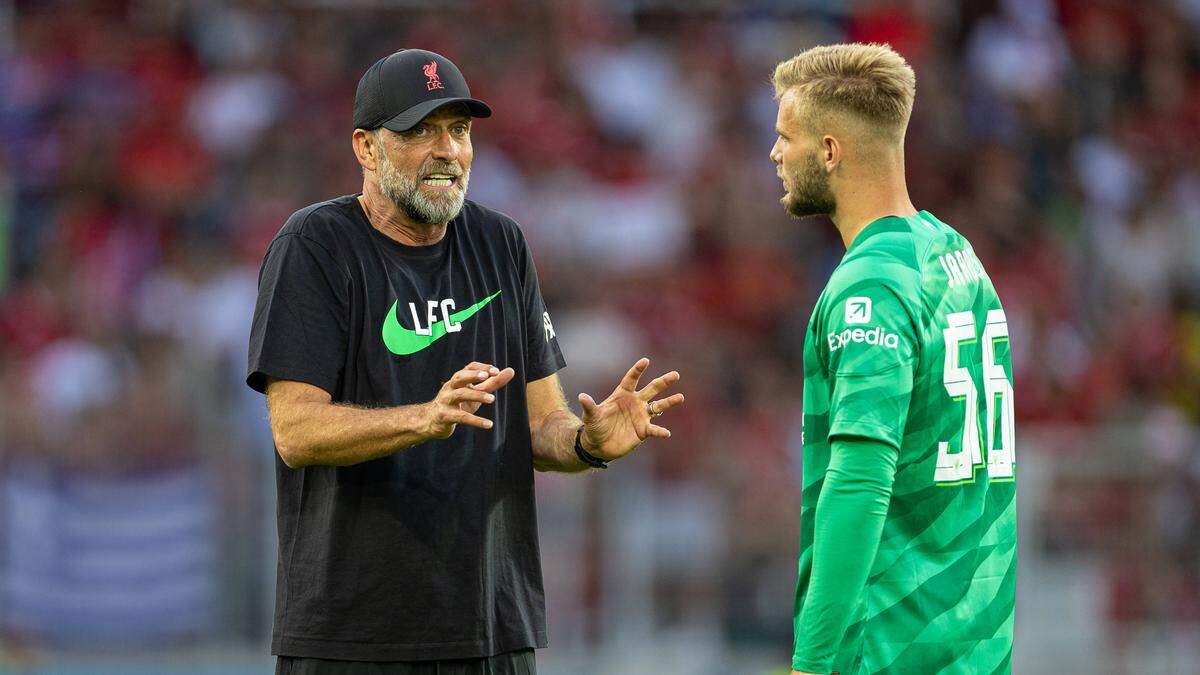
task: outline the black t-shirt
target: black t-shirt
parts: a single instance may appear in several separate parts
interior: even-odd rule
[[[333,401],[377,408],[429,402],[452,374],[473,360],[516,369],[515,378],[476,413],[496,421],[491,431],[460,425],[449,439],[428,441],[384,458],[348,467],[313,466],[290,470],[276,454],[279,546],[278,580],[272,653],[282,655],[369,661],[467,658],[547,645],[543,586],[538,548],[526,383],[548,376],[565,365],[543,301],[531,255],[517,224],[505,215],[468,201],[438,244],[421,247],[404,246],[372,228],[354,195],[309,206],[293,215],[271,243],[263,263],[249,349],[248,386],[263,392],[267,376],[310,383],[331,393]]]

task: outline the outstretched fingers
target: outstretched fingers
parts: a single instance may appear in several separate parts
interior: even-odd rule
[[[460,409],[456,410],[452,410],[447,413],[447,419],[456,424],[465,425],[485,429],[491,429],[494,423],[488,419],[480,417]]]
[[[453,390],[449,393],[447,403],[451,405],[462,403],[472,402],[481,404],[494,402],[495,398],[494,394],[486,391],[464,387]]]
[[[638,394],[644,401],[649,401],[660,393],[680,380],[681,374],[677,371],[671,371],[654,379],[643,388]]]
[[[469,385],[473,389],[486,392],[494,392],[496,391],[511,381],[515,375],[515,370],[509,367],[502,370],[498,371],[483,381]]]
[[[598,405],[592,397],[586,393],[579,393],[578,398],[582,406],[585,420],[596,414]]]
[[[681,392],[665,398],[650,402],[647,412],[657,415],[665,412],[671,408],[684,402],[685,398]]]
[[[487,380],[494,370],[498,373],[499,371],[493,366],[477,363],[472,363],[467,366],[453,375],[448,382],[451,388],[457,388],[464,387]]]
[[[646,433],[646,438],[657,438],[664,439],[672,437],[669,429],[655,424],[647,424],[645,431]]]
[[[623,389],[631,392],[635,392],[641,376],[645,371],[649,364],[649,359],[644,357],[636,362],[627,372],[618,386],[619,389]]]

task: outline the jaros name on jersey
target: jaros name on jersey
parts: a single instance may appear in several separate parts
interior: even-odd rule
[[[947,276],[948,284],[952,288],[969,283],[974,280],[986,277],[986,273],[982,265],[972,250],[959,249],[940,256],[936,258]]]
[[[891,349],[897,349],[899,345],[899,334],[887,332],[883,327],[868,327],[866,328],[847,328],[838,333],[830,333],[826,336],[830,352],[843,348],[851,343],[865,343],[869,345],[879,345]]]

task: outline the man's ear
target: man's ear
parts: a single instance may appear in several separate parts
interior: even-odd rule
[[[352,144],[355,155],[361,167],[365,170],[375,171],[377,167],[377,154],[379,150],[376,140],[376,135],[372,132],[361,129],[355,129],[352,134]]]
[[[821,154],[820,158],[827,172],[832,174],[840,164],[843,158],[844,148],[838,139],[830,135],[826,135],[822,137],[821,150]]]

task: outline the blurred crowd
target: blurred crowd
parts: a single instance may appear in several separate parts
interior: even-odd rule
[[[357,3],[90,0],[10,3],[0,62],[0,620],[11,644],[170,643],[221,636],[260,639],[273,570],[272,449],[261,398],[243,385],[249,322],[264,248],[290,213],[313,202],[359,190],[360,176],[349,145],[352,97],[360,73],[376,59],[404,46],[431,49],[452,58],[496,114],[474,126],[475,160],[469,198],[507,212],[524,225],[568,362],[564,377],[572,391],[604,391],[637,355],[682,372],[688,404],[670,415],[674,437],[643,452],[646,497],[661,531],[648,555],[656,625],[711,622],[730,643],[788,644],[798,525],[800,360],[809,311],[844,248],[828,221],[788,219],[769,153],[776,114],[768,79],[774,64],[818,42],[888,42],[913,64],[919,83],[907,144],[908,182],[914,201],[969,237],[1000,292],[1013,334],[1019,434],[1032,427],[1139,430],[1107,460],[1089,443],[1063,442],[1054,448],[1063,465],[1088,467],[1056,478],[1035,543],[1049,552],[1100,554],[1110,575],[1109,622],[1200,621],[1200,90],[1200,3],[1190,0],[1058,0],[790,2],[602,0]],[[551,598],[551,614],[587,617],[604,593],[597,580]],[[548,577],[614,542],[611,538],[564,551],[548,546]],[[574,489],[574,480],[620,482],[621,467],[601,478],[539,477],[547,500]]]

